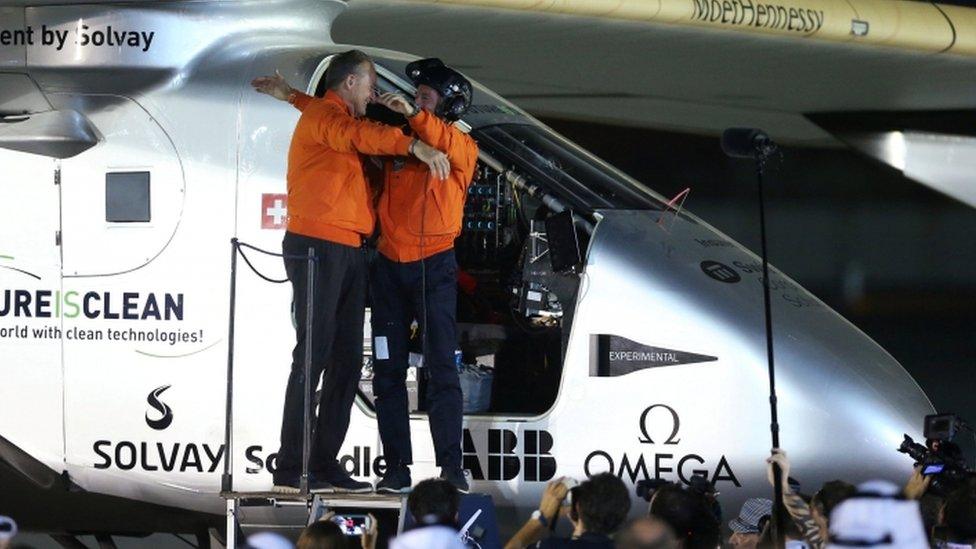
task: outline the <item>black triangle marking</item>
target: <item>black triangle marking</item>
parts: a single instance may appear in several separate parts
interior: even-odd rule
[[[620,336],[609,334],[594,335],[592,343],[595,347],[596,368],[591,368],[591,374],[600,377],[615,377],[625,375],[645,369],[717,361],[718,357],[659,347],[645,345]]]

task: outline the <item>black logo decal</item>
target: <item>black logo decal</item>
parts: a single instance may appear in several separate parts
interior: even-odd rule
[[[741,487],[726,456],[721,454],[717,460],[707,458],[705,453],[685,453],[676,448],[663,448],[655,442],[664,439],[663,445],[677,446],[683,441],[678,438],[680,420],[677,411],[667,404],[658,403],[645,407],[639,418],[640,443],[649,446],[641,446],[638,452],[628,452],[616,453],[612,450],[595,449],[588,454],[583,463],[583,470],[587,477],[600,473],[608,472],[627,482],[635,483],[641,480],[675,479],[689,486],[694,475],[700,475],[716,486],[721,482],[729,482],[736,487]]]
[[[597,350],[595,363],[591,367],[595,367],[595,371],[591,370],[591,374],[600,377],[613,377],[625,375],[644,369],[716,361],[717,357],[665,348],[644,345],[620,336],[605,334],[594,335]]]
[[[519,438],[515,432],[505,429],[489,429],[487,435],[487,469],[483,468],[471,432],[467,428],[463,432],[462,446],[463,454],[463,466],[471,471],[473,480],[512,480],[522,474],[522,479],[531,482],[542,482],[550,480],[555,476],[557,465],[556,460],[551,453],[554,442],[552,435],[545,430],[525,430],[522,437],[523,449],[519,453],[518,446]]]
[[[148,426],[155,430],[164,430],[172,423],[173,415],[171,408],[166,404],[159,400],[159,396],[168,389],[170,388],[170,385],[155,388],[148,396],[147,401],[150,406],[157,411],[162,414],[162,417],[154,420],[149,418],[149,412],[147,412],[145,418]]]
[[[556,467],[556,460],[550,453],[554,442],[551,434],[543,430],[525,430],[524,435],[524,480],[529,481],[546,481],[555,477]]]
[[[475,445],[470,432],[467,428],[463,430],[462,451],[463,468],[470,470],[474,479],[483,480],[485,477]]]
[[[494,480],[510,480],[516,477],[520,471],[520,459],[516,452],[517,438],[514,432],[504,429],[496,430],[489,430],[488,442],[488,478]]]
[[[703,261],[700,265],[701,270],[707,275],[715,280],[726,283],[736,283],[742,280],[740,275],[731,267],[715,261]]]
[[[668,445],[678,444],[681,440],[675,438],[680,428],[680,420],[676,410],[665,404],[654,404],[645,409],[640,416],[640,429],[642,436],[638,441],[645,444],[655,444],[648,433],[648,426],[647,422],[649,413],[656,408],[661,408],[666,409],[670,413],[672,421],[672,429],[670,434],[663,444]]]

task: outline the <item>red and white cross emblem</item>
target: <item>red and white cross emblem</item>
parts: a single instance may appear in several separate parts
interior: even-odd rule
[[[287,213],[287,194],[262,194],[261,209],[261,225],[262,229],[284,229],[286,225]]]

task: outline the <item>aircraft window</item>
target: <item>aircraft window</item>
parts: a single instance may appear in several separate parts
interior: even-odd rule
[[[505,152],[507,156],[533,175],[539,183],[551,188],[556,194],[564,197],[574,207],[585,210],[608,209],[662,209],[663,205],[649,190],[638,182],[629,178],[546,128],[527,124],[504,124],[476,130],[479,139]]]
[[[150,172],[117,172],[106,174],[105,193],[106,197],[105,210],[105,218],[107,222],[147,222],[151,221],[150,196]]]

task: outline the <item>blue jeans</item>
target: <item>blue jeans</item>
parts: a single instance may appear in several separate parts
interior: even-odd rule
[[[426,320],[426,336],[424,365],[428,373],[427,408],[437,464],[446,468],[461,468],[462,396],[454,355],[457,344],[456,321],[456,261],[453,249],[439,253],[420,261],[397,263],[379,255],[374,262],[370,279],[374,365],[373,387],[379,430],[386,462],[391,468],[412,463],[406,376],[408,365],[410,326],[415,318],[423,329]]]

